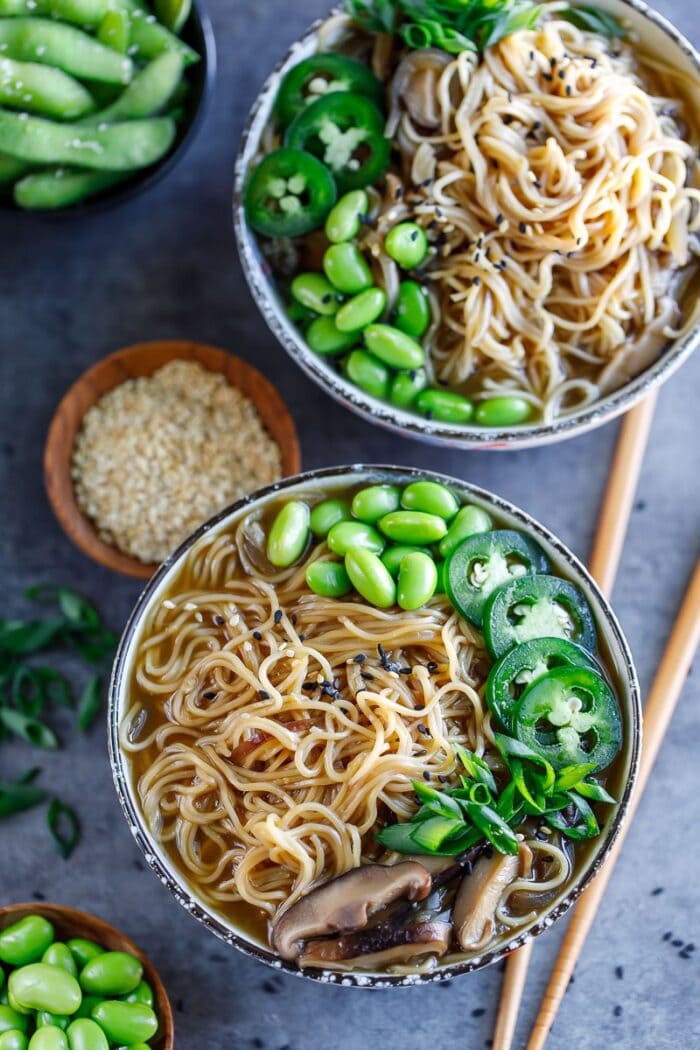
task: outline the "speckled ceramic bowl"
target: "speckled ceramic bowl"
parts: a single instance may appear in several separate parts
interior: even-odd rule
[[[638,684],[630,650],[613,611],[582,564],[554,535],[523,511],[491,493],[451,477],[411,468],[355,465],[317,470],[291,477],[239,501],[200,528],[163,564],[144,589],[128,622],[119,645],[110,686],[109,711],[109,743],[114,782],[127,822],[150,868],[184,908],[220,939],[269,965],[295,975],[342,985],[384,987],[439,981],[482,968],[497,961],[544,930],[566,913],[604,862],[625,817],[638,768],[641,734],[641,713]],[[450,485],[467,500],[484,507],[499,521],[533,536],[547,552],[555,569],[582,588],[593,610],[601,642],[616,685],[623,717],[624,740],[619,773],[619,804],[610,808],[599,837],[592,841],[576,882],[561,891],[538,917],[491,951],[478,955],[464,955],[465,960],[438,967],[429,974],[400,976],[383,973],[301,970],[282,960],[265,945],[247,935],[203,900],[186,881],[146,825],[130,776],[129,761],[120,750],[118,729],[127,707],[131,671],[145,618],[152,607],[163,599],[187,554],[202,536],[228,528],[254,506],[276,499],[280,492],[292,498],[298,489],[317,485],[327,491],[361,483],[369,484],[382,481],[403,485],[418,479],[430,479]]]
[[[289,318],[253,231],[247,225],[242,204],[242,192],[247,175],[259,151],[262,133],[271,120],[272,108],[282,77],[293,66],[316,50],[316,22],[292,47],[266,81],[248,119],[236,165],[233,206],[235,231],[243,269],[256,302],[267,324],[287,352],[317,384],[347,407],[374,423],[427,442],[463,448],[521,448],[549,443],[586,432],[623,413],[673,374],[700,344],[700,324],[682,339],[672,340],[652,365],[624,386],[589,406],[551,423],[523,424],[503,429],[440,423],[400,409],[365,393],[336,371],[332,362],[314,353]],[[665,59],[700,82],[700,53],[675,28],[669,21],[641,0],[596,0],[596,5],[629,22],[647,50]]]

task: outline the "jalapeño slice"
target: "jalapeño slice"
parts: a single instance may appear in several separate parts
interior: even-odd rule
[[[522,533],[514,530],[493,530],[469,536],[455,549],[447,560],[445,581],[448,595],[453,606],[467,619],[477,627],[482,627],[485,602],[490,594],[503,583],[527,574],[547,573],[550,567],[547,556],[538,544]]]
[[[275,102],[275,113],[282,128],[286,128],[306,106],[327,94],[338,92],[352,92],[367,97],[379,107],[383,104],[384,89],[381,83],[367,66],[351,58],[332,52],[321,52],[301,61],[286,73],[282,81]]]
[[[535,638],[546,637],[558,637],[576,643],[591,653],[595,652],[597,636],[593,615],[588,602],[578,587],[569,581],[550,575],[529,575],[520,577],[497,588],[487,600],[483,616],[484,637],[489,651],[494,659],[498,659],[514,646]]]
[[[527,688],[555,668],[568,666],[573,667],[585,667],[594,671],[599,671],[598,663],[584,649],[560,637],[535,638],[518,645],[505,654],[491,670],[486,683],[486,699],[489,708],[507,732],[513,733],[513,715],[518,702]]]
[[[367,98],[353,92],[333,92],[310,104],[297,116],[287,130],[285,137],[285,146],[310,152],[330,169],[340,193],[362,188],[377,181],[388,168],[392,143],[384,137],[384,117],[376,106]]]
[[[259,163],[250,176],[244,192],[244,204],[247,221],[255,231],[271,237],[290,237],[299,236],[321,226],[337,195],[334,181],[329,171],[315,156],[298,149],[283,148],[270,153]]]
[[[595,763],[595,771],[607,767],[620,749],[622,737],[621,719],[614,695],[605,681],[599,674],[585,667],[560,667],[554,669],[534,683],[526,690],[518,704],[514,716],[514,728],[518,739],[544,758],[556,769],[583,763]]]

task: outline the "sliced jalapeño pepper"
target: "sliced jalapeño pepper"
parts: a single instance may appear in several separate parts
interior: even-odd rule
[[[515,578],[534,573],[546,573],[549,569],[549,560],[538,544],[520,532],[513,530],[493,530],[472,535],[458,545],[447,560],[445,581],[448,595],[453,606],[467,619],[477,627],[482,627],[484,606],[489,595],[500,585]]]
[[[334,181],[328,169],[314,156],[299,149],[282,148],[266,155],[250,175],[244,194],[244,202],[247,222],[258,232],[271,237],[290,237],[299,236],[321,226],[337,195]]]
[[[595,652],[597,635],[593,615],[589,605],[579,588],[569,581],[550,575],[529,575],[517,578],[496,588],[486,602],[483,615],[483,626],[486,645],[494,659],[498,659],[514,646],[534,638],[547,637],[559,637],[578,644],[591,653]]]
[[[382,84],[367,66],[353,59],[334,52],[320,52],[300,62],[287,72],[282,81],[275,102],[275,113],[282,128],[286,128],[306,106],[327,94],[338,92],[351,92],[365,96],[374,102],[378,107],[382,107],[384,90]]]
[[[286,131],[285,146],[308,151],[318,158],[330,169],[340,193],[362,188],[377,181],[385,172],[389,164],[391,144],[384,136],[384,118],[378,108],[368,98],[353,92],[333,92],[310,104],[295,119]]]
[[[507,732],[512,733],[513,729],[512,720],[515,709],[524,691],[554,668],[563,666],[584,667],[595,671],[599,670],[598,664],[584,649],[562,638],[548,637],[526,641],[507,652],[491,670],[486,683],[486,699],[489,708]]]
[[[548,761],[556,769],[584,763],[594,763],[596,771],[607,767],[620,749],[622,737],[621,719],[614,695],[603,678],[591,669],[583,667],[560,667],[554,669],[534,683],[526,690],[518,704],[514,716],[514,727],[517,738]]]

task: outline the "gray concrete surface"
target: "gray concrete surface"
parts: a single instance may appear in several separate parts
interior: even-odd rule
[[[4,497],[0,543],[3,618],[24,609],[20,591],[34,581],[64,581],[92,596],[116,630],[121,626],[138,592],[139,585],[89,563],[65,538],[46,503],[41,474],[42,444],[54,406],[74,377],[105,353],[138,340],[182,336],[222,345],[256,363],[280,384],[300,427],[306,468],[364,459],[435,467],[489,487],[527,508],[585,558],[616,433],[615,424],[558,447],[514,454],[456,453],[385,435],[330,403],[293,365],[271,339],[252,302],[239,267],[229,220],[232,165],[240,128],[258,86],[283,49],[324,6],[324,0],[209,0],[218,42],[220,69],[214,105],[198,140],[185,162],[153,193],[120,209],[77,223],[55,223],[0,213],[0,489]],[[494,969],[440,987],[367,993],[286,979],[222,946],[177,906],[143,864],[117,806],[106,757],[104,725],[80,739],[58,720],[66,747],[53,755],[0,744],[1,775],[14,775],[38,759],[45,781],[81,812],[84,839],[68,863],[54,854],[40,809],[0,824],[0,900],[4,903],[39,896],[92,910],[125,929],[153,956],[173,997],[179,1050],[353,1050],[377,1046],[383,1050],[474,1049],[488,1046],[502,974]],[[700,943],[697,872],[699,863],[698,680],[690,678],[644,801],[549,1042],[553,1050],[601,1050],[608,1047],[680,1050],[700,1047],[698,957],[684,962],[663,934]],[[700,513],[700,358],[670,382],[661,395],[614,599],[638,662],[642,685],[648,687],[698,552]],[[516,1045],[523,1046],[563,931],[554,928],[536,944]],[[700,43],[695,0],[667,0],[659,6]]]

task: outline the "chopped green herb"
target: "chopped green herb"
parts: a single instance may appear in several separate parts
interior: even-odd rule
[[[89,681],[85,687],[78,702],[77,715],[78,726],[81,731],[85,732],[89,729],[100,710],[101,702],[101,676],[95,675]]]
[[[626,34],[625,28],[613,15],[608,12],[595,7],[587,6],[578,6],[564,9],[558,12],[558,17],[562,18],[579,28],[593,32],[608,38],[624,38]]]
[[[64,859],[68,859],[79,841],[80,833],[80,824],[76,813],[70,806],[56,798],[52,798],[47,814],[47,821],[51,835],[58,851]]]

